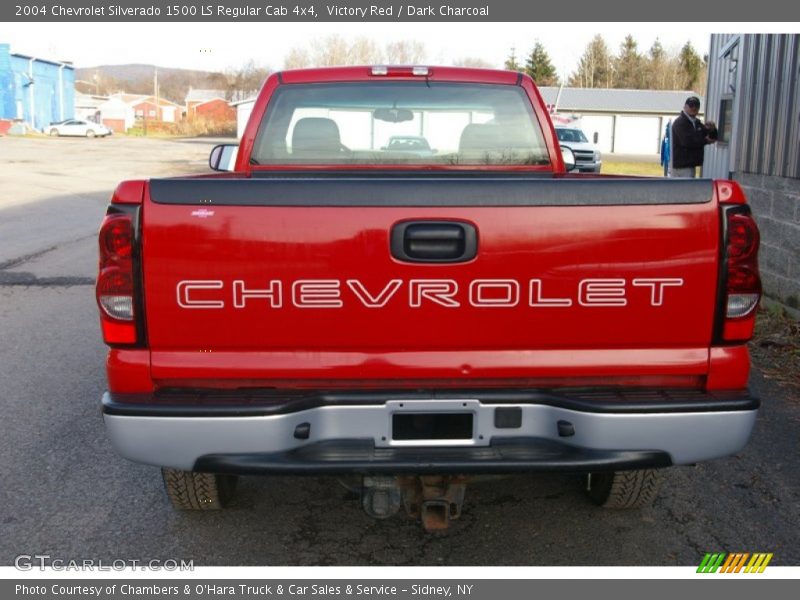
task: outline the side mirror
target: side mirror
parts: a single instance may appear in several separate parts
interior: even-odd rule
[[[561,147],[561,152],[566,171],[569,172],[576,168],[576,161],[574,152],[570,148],[566,147]]]
[[[211,151],[209,158],[209,165],[212,170],[227,172],[233,171],[238,151],[238,145],[232,144],[222,144],[214,147]]]
[[[593,137],[593,143],[596,144],[598,143],[599,138],[599,134],[598,132],[594,132]]]

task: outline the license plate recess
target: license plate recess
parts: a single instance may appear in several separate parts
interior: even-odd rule
[[[431,441],[472,440],[474,435],[474,416],[472,412],[427,412],[411,412],[393,413],[392,418],[392,433],[391,440],[396,441]]]

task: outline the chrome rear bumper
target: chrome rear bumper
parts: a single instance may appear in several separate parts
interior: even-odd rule
[[[478,392],[427,398],[398,393],[365,395],[339,402],[336,394],[282,404],[273,402],[240,404],[200,403],[169,404],[169,400],[104,394],[104,419],[113,446],[121,456],[137,462],[189,470],[252,472],[505,472],[547,470],[589,470],[635,468],[693,463],[736,453],[746,445],[756,419],[758,401],[746,395],[686,399],[683,411],[678,391],[665,399],[651,394],[640,401],[615,402],[586,402],[579,393],[572,397],[563,394]],[[471,431],[457,439],[408,440],[393,435],[393,416],[405,414],[470,414]]]

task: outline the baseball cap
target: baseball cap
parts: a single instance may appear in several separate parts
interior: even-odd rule
[[[688,97],[685,103],[688,106],[694,108],[699,108],[700,106],[700,99],[696,96],[691,96],[689,97]]]

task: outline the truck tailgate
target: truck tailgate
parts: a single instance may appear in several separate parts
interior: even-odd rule
[[[151,180],[143,209],[143,266],[147,330],[154,378],[163,382],[223,380],[231,385],[306,385],[308,377],[320,381],[368,380],[400,382],[565,377],[574,371],[584,376],[705,375],[716,304],[720,219],[711,181],[588,179],[373,177],[300,178]],[[393,256],[392,237],[397,225],[428,225],[444,225],[476,232],[476,256],[456,262],[412,262]]]

